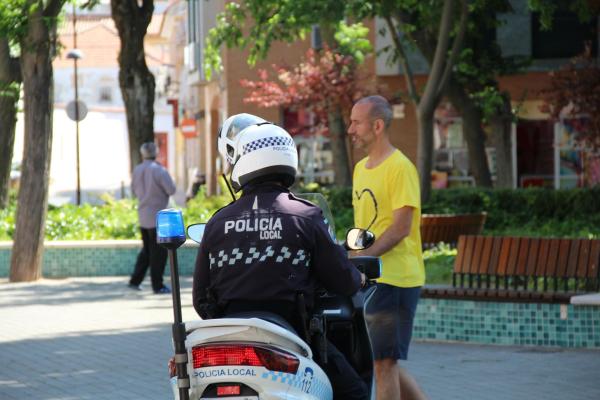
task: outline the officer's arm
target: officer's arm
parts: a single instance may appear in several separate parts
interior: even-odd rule
[[[334,243],[327,230],[326,225],[321,221],[316,220],[314,224],[315,238],[315,245],[312,258],[313,268],[321,284],[329,291],[343,295],[351,295],[357,292],[361,286],[361,274],[348,259],[346,251],[340,246]]]
[[[393,222],[383,233],[380,237],[376,239],[373,245],[367,249],[358,252],[359,255],[366,256],[381,256],[390,250],[402,241],[406,237],[410,234],[414,209],[410,206],[406,206],[393,211]]]
[[[208,254],[203,242],[201,244],[197,255],[194,273],[192,295],[194,308],[200,317],[204,319],[210,318],[206,311],[206,305],[208,301],[207,296],[207,292],[210,282],[209,268],[210,266]]]

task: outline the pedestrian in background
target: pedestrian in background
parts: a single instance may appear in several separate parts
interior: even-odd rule
[[[135,167],[132,178],[132,192],[138,199],[138,215],[143,244],[129,282],[129,288],[136,290],[141,290],[140,285],[144,278],[148,267],[150,267],[153,292],[157,294],[170,293],[170,289],[163,284],[163,275],[167,258],[167,250],[157,244],[156,221],[157,212],[167,207],[170,196],[174,194],[176,189],[175,185],[167,170],[156,161],[157,147],[154,142],[146,142],[140,148],[140,153],[144,161]]]
[[[190,201],[191,199],[195,198],[201,187],[206,184],[206,179],[205,175],[199,172],[196,168],[194,172],[194,177],[192,181],[186,194],[186,203]]]
[[[364,150],[368,155],[355,166],[353,178],[353,202],[355,226],[375,232],[376,239],[373,245],[358,254],[382,257],[382,274],[377,283],[377,288],[366,309],[366,317],[373,349],[377,399],[422,399],[426,398],[414,379],[398,364],[398,360],[406,360],[412,334],[413,322],[420,293],[420,288],[425,282],[424,264],[422,255],[420,231],[421,205],[418,173],[412,162],[390,142],[389,129],[392,118],[392,109],[387,100],[380,96],[369,96],[358,101],[352,109],[350,126],[348,132],[354,147]]]

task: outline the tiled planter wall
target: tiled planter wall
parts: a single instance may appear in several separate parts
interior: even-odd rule
[[[414,338],[419,339],[441,341],[456,341],[489,344],[550,346],[592,348],[600,348],[600,306],[580,306],[552,304],[489,302],[425,298],[420,300],[415,321]],[[46,244],[43,262],[43,277],[50,278],[77,276],[101,276],[130,275],[141,245],[141,241],[98,241],[96,242],[51,242]],[[198,245],[187,242],[178,252],[179,268],[181,275],[192,275]],[[0,277],[7,277],[9,271],[11,242],[0,243]],[[170,273],[167,266],[165,274]]]
[[[600,348],[600,306],[590,306],[530,303],[486,302],[466,300],[432,299],[420,299],[415,322],[413,338],[441,341],[456,341],[489,344],[549,346],[593,348]]]
[[[74,276],[107,276],[130,275],[133,269],[138,253],[142,246],[141,241],[133,241],[55,242],[46,243],[43,259],[42,275],[46,278],[54,278]],[[178,250],[178,262],[180,274],[185,275],[191,275],[193,271],[198,245],[194,243],[187,243]],[[10,252],[12,243],[4,242],[0,244],[0,277],[8,277],[10,264]],[[168,264],[164,274],[169,274]]]

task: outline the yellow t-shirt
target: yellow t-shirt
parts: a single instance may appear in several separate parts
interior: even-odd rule
[[[355,226],[364,229],[369,228],[378,238],[390,226],[393,220],[393,211],[408,206],[414,208],[410,234],[397,245],[382,256],[382,277],[377,281],[399,287],[413,287],[425,285],[425,275],[421,244],[420,227],[421,213],[419,179],[415,166],[400,150],[396,151],[375,168],[367,169],[366,164],[367,158],[363,159],[355,166],[353,180],[353,205]]]

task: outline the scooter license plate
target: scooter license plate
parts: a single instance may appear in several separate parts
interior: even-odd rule
[[[224,400],[222,399],[231,400],[259,400],[259,396],[240,396],[232,397],[226,396],[228,397],[213,397],[207,398],[209,397],[203,397],[199,399],[201,400]]]

